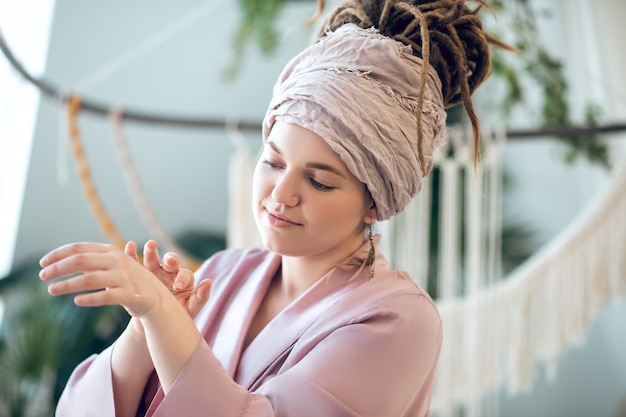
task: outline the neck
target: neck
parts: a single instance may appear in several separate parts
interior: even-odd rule
[[[281,290],[286,298],[291,301],[296,298],[343,261],[357,250],[365,242],[360,237],[352,243],[341,250],[334,251],[330,254],[326,254],[313,256],[293,257],[283,256],[282,260],[281,277]]]

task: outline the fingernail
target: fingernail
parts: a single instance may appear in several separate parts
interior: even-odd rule
[[[48,260],[47,261],[47,256],[42,257],[39,261],[39,265],[43,267],[47,264]]]
[[[46,269],[42,269],[41,271],[40,269],[39,275],[40,279],[44,279],[45,278],[47,273]]]

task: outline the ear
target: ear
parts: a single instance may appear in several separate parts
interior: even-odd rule
[[[372,202],[370,207],[366,212],[363,219],[364,223],[369,224],[373,224],[377,219],[377,210],[374,202]]]

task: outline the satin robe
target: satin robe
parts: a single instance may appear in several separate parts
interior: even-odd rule
[[[432,298],[403,271],[391,270],[385,258],[377,251],[374,278],[367,280],[367,270],[352,279],[356,269],[336,269],[318,281],[277,315],[242,352],[243,342],[252,319],[281,263],[281,257],[262,250],[229,249],[213,256],[196,272],[196,279],[213,278],[210,299],[196,318],[196,323],[204,337],[166,395],[158,387],[155,374],[148,384],[138,415],[157,417],[174,416],[197,417],[276,416],[287,417],[348,417],[365,416],[388,417],[421,417],[429,414],[432,386],[441,345],[441,321]],[[112,346],[98,355],[93,355],[76,368],[68,382],[57,407],[57,417],[114,416],[111,364]],[[366,242],[359,251],[368,251]]]

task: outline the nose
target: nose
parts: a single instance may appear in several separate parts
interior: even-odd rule
[[[278,203],[288,206],[296,206],[300,200],[298,189],[298,180],[296,176],[288,170],[284,170],[274,185],[271,195],[272,199]]]

